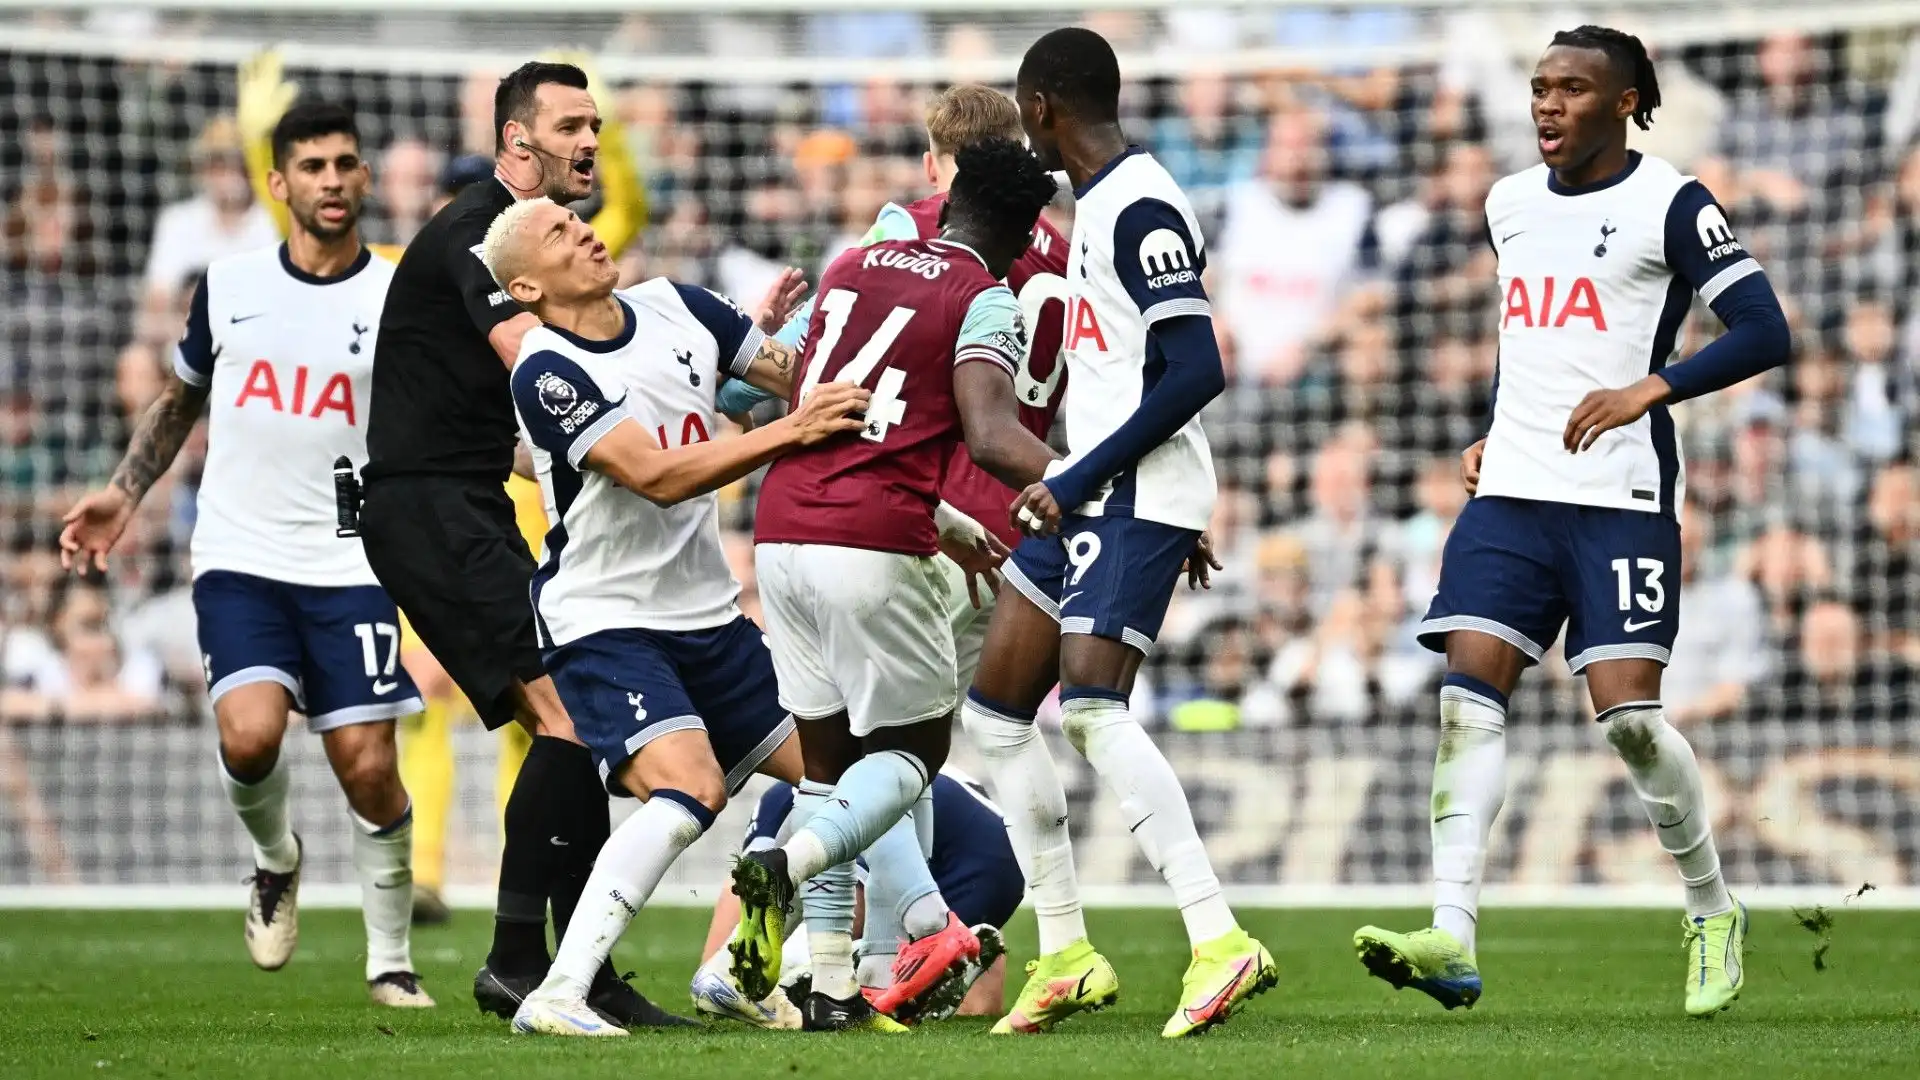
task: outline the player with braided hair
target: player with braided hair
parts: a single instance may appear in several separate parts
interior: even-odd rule
[[[1487,197],[1488,242],[1496,249],[1503,313],[1491,430],[1463,453],[1463,480],[1472,497],[1447,538],[1438,589],[1419,632],[1422,644],[1447,655],[1432,798],[1433,925],[1404,934],[1365,926],[1353,938],[1360,960],[1377,978],[1423,991],[1449,1009],[1475,1004],[1484,989],[1476,960],[1477,904],[1490,830],[1505,799],[1507,703],[1520,675],[1562,635],[1569,668],[1586,679],[1592,705],[1684,886],[1687,1014],[1703,1017],[1731,1006],[1744,985],[1745,908],[1730,895],[1717,855],[1701,771],[1689,742],[1664,716],[1659,689],[1678,627],[1679,521],[1684,471],[1670,405],[1734,385],[1786,361],[1792,341],[1778,298],[1706,186],[1662,160],[1627,149],[1627,120],[1645,130],[1661,97],[1652,65],[1639,39],[1611,28],[1584,26],[1555,35],[1532,76],[1532,110],[1542,164],[1499,181]],[[1682,361],[1680,329],[1697,293],[1728,330]]]
[[[732,944],[733,972],[747,998],[760,1001],[777,985],[785,912],[803,883],[814,981],[800,1008],[807,1029],[900,1030],[860,995],[852,957],[853,859],[893,829],[914,829],[913,807],[947,758],[957,694],[947,578],[935,561],[941,551],[966,567],[999,561],[983,540],[969,550],[943,549],[939,488],[947,463],[963,437],[974,462],[1012,487],[1035,482],[1054,460],[1053,452],[1021,423],[1013,381],[1027,346],[1019,303],[1000,280],[1029,244],[1039,213],[1057,191],[1047,172],[1018,142],[1000,136],[962,147],[937,238],[886,241],[845,253],[826,270],[807,333],[796,403],[825,378],[872,388],[864,431],[794,454],[771,469],[759,497],[755,556],[782,704],[798,719],[806,775],[794,802],[803,825],[784,846],[747,855],[736,865],[733,884],[743,913]],[[903,947],[888,995],[909,998],[980,952],[976,935],[949,912],[944,928]]]

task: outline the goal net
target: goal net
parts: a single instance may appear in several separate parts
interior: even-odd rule
[[[1247,896],[1279,902],[1424,901],[1439,660],[1412,641],[1462,496],[1456,458],[1486,427],[1499,311],[1481,204],[1492,180],[1535,163],[1527,75],[1553,31],[1603,17],[1654,47],[1664,104],[1636,145],[1706,179],[1787,304],[1797,343],[1791,367],[1675,411],[1687,455],[1686,558],[1662,583],[1685,609],[1664,702],[1699,754],[1729,879],[1763,897],[1832,901],[1870,882],[1888,899],[1920,899],[1920,582],[1914,374],[1920,359],[1920,11],[1911,2],[1277,2],[1139,3],[583,0],[555,6],[505,0],[224,0],[120,6],[0,2],[0,518],[7,542],[0,598],[0,898],[8,902],[241,902],[249,847],[222,794],[194,631],[186,556],[203,439],[148,498],[103,583],[65,581],[54,553],[61,512],[112,470],[137,413],[162,385],[186,284],[214,253],[273,241],[273,224],[249,199],[241,146],[257,115],[237,107],[240,66],[271,45],[301,93],[352,104],[376,175],[367,239],[403,244],[429,212],[449,160],[491,150],[491,86],[502,72],[552,48],[585,50],[645,191],[648,227],[621,256],[629,280],[663,273],[751,300],[784,262],[816,270],[863,232],[884,202],[923,196],[921,103],[939,85],[973,79],[1008,87],[1024,47],[1045,29],[1080,21],[1105,33],[1123,56],[1125,128],[1181,181],[1202,216],[1230,388],[1205,414],[1222,485],[1213,531],[1226,568],[1209,593],[1178,597],[1134,702],[1179,771],[1223,880]],[[1510,792],[1489,856],[1494,895],[1548,902],[1673,902],[1675,876],[1558,650],[1526,677],[1510,711]],[[495,740],[469,721],[454,725],[444,848],[421,873],[464,901],[487,902],[498,851]],[[1057,734],[1054,755],[1069,783],[1082,882],[1104,899],[1164,900],[1112,797]],[[313,897],[350,897],[349,819],[316,740],[296,726],[286,741]],[[750,808],[750,791],[675,869],[662,899],[711,896]],[[753,483],[725,500],[730,549],[748,551]],[[1696,304],[1687,349],[1712,338],[1719,324]]]

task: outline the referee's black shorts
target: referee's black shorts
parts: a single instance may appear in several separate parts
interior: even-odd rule
[[[513,720],[519,707],[513,684],[545,675],[528,588],[536,563],[517,527],[513,503],[501,483],[486,478],[442,475],[404,475],[378,478],[367,483],[360,523],[363,546],[371,569],[424,643],[464,693],[487,728],[496,729]]]

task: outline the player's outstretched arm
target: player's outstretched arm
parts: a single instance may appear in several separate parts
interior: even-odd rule
[[[265,49],[241,64],[237,72],[236,123],[240,131],[246,168],[255,201],[267,210],[280,236],[288,236],[291,222],[288,206],[272,197],[267,177],[275,165],[271,138],[274,127],[298,97],[299,85],[284,79],[282,59],[276,49]]]
[[[726,486],[792,450],[841,434],[863,430],[864,421],[851,415],[865,409],[871,393],[852,384],[838,383],[819,385],[794,413],[740,436],[664,450],[638,422],[616,424],[587,451],[583,459],[584,467],[601,473],[656,504],[666,507]]]
[[[152,485],[166,473],[204,409],[209,393],[208,387],[190,384],[176,374],[143,416],[106,488],[83,497],[65,516],[60,541],[62,565],[67,568],[106,570],[107,556],[123,532],[133,512]]]

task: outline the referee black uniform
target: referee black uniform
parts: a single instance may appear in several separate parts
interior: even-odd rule
[[[368,563],[425,644],[465,694],[488,729],[501,727],[516,715],[515,684],[544,675],[527,588],[535,567],[504,486],[511,472],[518,433],[507,369],[487,334],[522,310],[493,279],[479,256],[484,236],[496,216],[516,200],[497,177],[471,184],[428,223],[407,247],[394,273],[382,316],[367,423],[368,463],[362,472],[365,490],[360,529]]]

